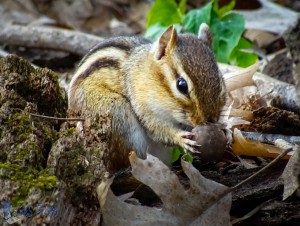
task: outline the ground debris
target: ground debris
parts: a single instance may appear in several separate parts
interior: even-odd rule
[[[295,136],[300,135],[300,116],[292,112],[272,107],[263,107],[253,112],[254,120],[248,125],[243,126],[244,131],[255,131],[263,133],[269,133],[278,134],[293,135]]]

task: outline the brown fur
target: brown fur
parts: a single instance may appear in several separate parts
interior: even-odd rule
[[[145,158],[146,150],[162,152],[175,144],[191,151],[196,144],[190,137],[192,128],[204,121],[212,121],[218,119],[221,109],[225,102],[225,85],[211,50],[205,43],[210,43],[204,29],[201,34],[205,42],[193,35],[178,35],[175,28],[170,26],[156,43],[148,43],[145,39],[120,37],[108,40],[100,44],[85,57],[71,83],[69,90],[69,108],[80,110],[85,117],[93,117],[100,112],[111,112],[113,119],[114,143],[111,158],[118,156],[123,160],[130,150],[135,150],[140,158]],[[176,87],[176,80],[180,77],[185,78],[189,86],[189,95],[183,95]]]

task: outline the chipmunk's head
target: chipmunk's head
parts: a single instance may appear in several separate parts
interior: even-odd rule
[[[154,61],[152,68],[154,69],[157,80],[162,83],[159,94],[165,98],[157,98],[161,105],[165,109],[157,109],[157,113],[161,111],[168,118],[180,125],[194,126],[198,125],[202,122],[211,121],[213,122],[218,120],[221,110],[225,103],[225,95],[226,91],[224,82],[213,53],[211,50],[212,36],[208,26],[205,23],[200,26],[198,37],[191,34],[182,34],[178,35],[174,26],[170,26],[160,37],[157,42],[153,44],[151,52],[153,53]]]

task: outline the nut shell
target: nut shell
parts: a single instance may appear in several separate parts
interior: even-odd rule
[[[221,160],[223,156],[224,152],[226,148],[227,140],[224,132],[219,124],[207,123],[196,126],[192,131],[195,134],[194,139],[200,146],[195,149],[200,152],[198,153],[192,153],[190,154],[194,157],[198,157],[204,161],[212,162],[216,162]]]

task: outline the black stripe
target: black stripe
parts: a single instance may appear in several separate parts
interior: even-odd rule
[[[131,50],[132,46],[127,42],[122,42],[117,38],[115,39],[113,39],[100,43],[97,45],[91,50],[89,52],[86,56],[87,57],[91,55],[101,49],[113,47],[116,48],[123,50],[126,52],[129,52]]]
[[[89,57],[98,51],[102,49],[109,48],[114,47],[112,48],[117,48],[126,52],[127,53],[131,50],[132,46],[127,42],[123,42],[118,38],[112,38],[114,39],[109,39],[105,41],[98,44],[87,53],[81,61],[78,66],[79,67],[89,59]]]
[[[80,79],[85,79],[87,77],[93,72],[98,69],[106,67],[115,68],[120,68],[120,64],[118,60],[113,59],[103,57],[105,58],[101,58],[94,62],[83,72],[79,75],[77,79],[82,80]]]
[[[136,37],[114,37],[116,38],[111,38],[104,41],[98,44],[88,52],[79,64],[78,67],[82,65],[91,55],[102,49],[114,47],[113,48],[119,49],[125,52],[129,55],[129,52],[133,50],[135,46],[138,46],[144,44],[148,44],[152,42],[144,38]]]

